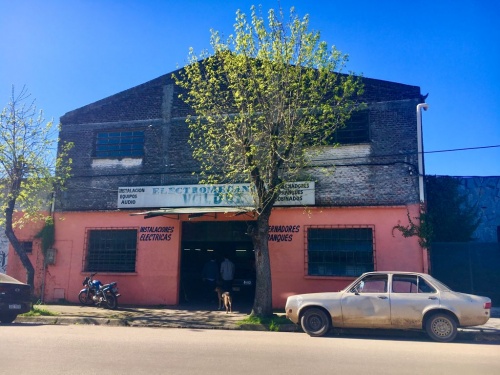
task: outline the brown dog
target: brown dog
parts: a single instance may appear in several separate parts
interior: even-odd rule
[[[230,293],[228,292],[224,292],[222,288],[216,286],[215,291],[217,292],[218,296],[219,304],[219,308],[217,309],[221,310],[223,305],[225,307],[226,313],[232,312],[232,298]]]

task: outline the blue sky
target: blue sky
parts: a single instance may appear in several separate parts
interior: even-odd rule
[[[8,103],[13,83],[19,91],[25,84],[48,119],[52,118],[57,122],[64,113],[163,75],[185,64],[190,46],[198,52],[209,47],[210,28],[214,28],[227,35],[231,34],[237,8],[250,14],[250,6],[261,4],[264,11],[281,6],[286,12],[294,5],[299,16],[310,14],[310,27],[321,32],[322,39],[350,56],[349,69],[368,77],[419,86],[423,95],[428,94],[429,110],[423,113],[426,174],[466,176],[500,176],[500,147],[475,148],[500,145],[500,0],[439,0],[423,2],[389,0],[369,1],[323,1],[303,0],[259,1],[185,0],[181,1],[139,0],[0,0],[0,109]],[[436,152],[456,149],[469,149],[461,151]]]

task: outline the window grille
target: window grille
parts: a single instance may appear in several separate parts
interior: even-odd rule
[[[137,241],[137,229],[113,230],[109,230],[89,230],[87,236],[87,248],[86,259],[84,259],[84,271],[89,272],[135,272]]]
[[[374,247],[373,232],[372,228],[353,228],[309,227],[307,231],[307,274],[310,276],[359,276],[360,274],[374,270]]]
[[[350,144],[365,143],[370,141],[369,122],[369,110],[359,111],[353,112],[351,116],[344,126],[336,130],[328,141],[329,144]]]
[[[116,132],[99,132],[96,136],[95,157],[104,158],[142,157],[144,154],[144,131],[120,131]]]

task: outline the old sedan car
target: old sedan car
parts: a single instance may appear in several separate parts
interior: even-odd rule
[[[296,324],[300,324],[303,330],[311,336],[324,336],[332,327],[343,328],[415,329],[424,330],[434,340],[444,342],[452,341],[457,336],[457,327],[475,326],[485,324],[490,317],[491,303],[490,298],[455,292],[428,274],[404,272],[370,272],[362,275],[342,291],[294,295],[287,298],[286,308],[286,317]]]
[[[29,312],[32,306],[30,286],[17,280],[16,279],[5,274],[0,274],[0,322],[5,323],[10,323],[14,321],[18,314]]]

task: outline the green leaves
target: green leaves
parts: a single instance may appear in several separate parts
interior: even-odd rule
[[[60,144],[60,156],[56,158],[57,130],[52,121],[45,122],[42,111],[37,112],[35,101],[31,101],[27,91],[24,86],[20,93],[16,95],[13,87],[11,100],[0,114],[0,179],[2,183],[2,189],[0,189],[0,199],[2,203],[2,212],[6,212],[7,207],[11,207],[6,215],[12,214],[11,210],[15,207],[23,211],[23,215],[16,218],[15,224],[21,226],[28,221],[39,218],[43,211],[48,211],[49,198],[56,186],[60,186],[67,177],[71,166],[71,160],[65,158],[71,144]],[[0,222],[4,222],[5,218],[2,214]]]
[[[362,90],[360,79],[352,74],[341,73],[349,58],[320,39],[320,32],[309,31],[309,15],[299,19],[292,8],[287,20],[281,9],[277,12],[271,9],[265,19],[260,8],[252,7],[249,19],[242,11],[237,11],[233,34],[223,41],[218,31],[211,31],[211,44],[213,51],[210,56],[205,50],[198,56],[190,49],[189,64],[174,78],[183,91],[181,98],[192,107],[196,115],[188,119],[191,134],[190,141],[195,159],[199,161],[207,183],[236,182],[251,182],[257,188],[256,207],[262,209],[264,204],[273,204],[281,182],[294,180],[305,165],[310,147],[324,144],[334,131],[345,122],[358,105],[357,96]]]

